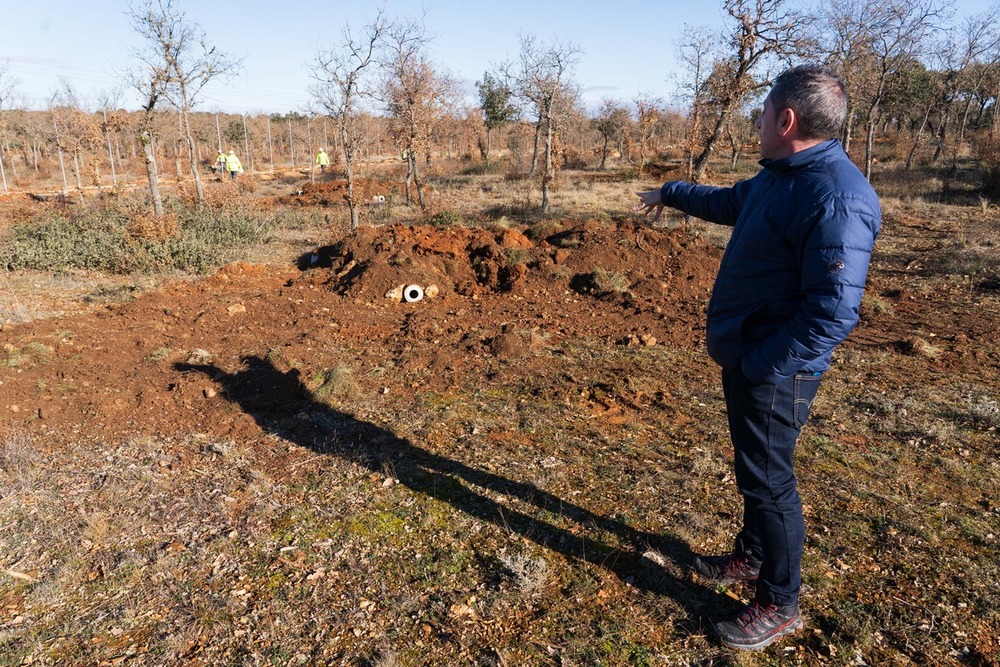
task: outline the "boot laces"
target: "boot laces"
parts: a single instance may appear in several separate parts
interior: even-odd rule
[[[728,576],[736,576],[750,573],[751,569],[747,559],[737,556],[732,556],[725,565],[724,570],[724,574]]]
[[[777,606],[773,604],[762,604],[758,601],[754,600],[737,619],[737,623],[744,629],[749,628],[756,629],[758,622],[766,625],[761,626],[765,628],[767,623],[773,623],[775,620],[775,614],[777,610]]]

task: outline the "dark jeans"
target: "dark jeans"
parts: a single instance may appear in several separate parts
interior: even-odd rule
[[[796,439],[806,421],[821,378],[810,374],[797,375],[779,384],[754,385],[737,369],[723,369],[723,384],[731,437],[735,450],[735,471],[737,483],[744,500],[743,527],[740,536],[747,550],[762,560],[757,588],[771,591],[778,605],[797,603],[801,581],[800,567],[805,535],[805,526],[793,468],[793,456]]]

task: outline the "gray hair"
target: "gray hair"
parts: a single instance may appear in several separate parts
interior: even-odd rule
[[[797,112],[800,131],[804,138],[826,140],[838,136],[846,120],[848,101],[845,83],[839,75],[827,67],[816,64],[805,64],[788,69],[776,78],[769,96],[776,113],[790,108]]]

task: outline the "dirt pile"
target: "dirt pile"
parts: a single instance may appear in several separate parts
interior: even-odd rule
[[[334,179],[305,184],[294,193],[278,199],[279,203],[296,206],[321,206],[344,205],[347,192],[347,181],[343,179]],[[381,204],[398,190],[398,184],[392,181],[388,181],[372,179],[357,179],[354,184],[355,190],[355,200],[362,204]]]
[[[378,298],[402,284],[435,285],[443,295],[455,293],[468,296],[486,293],[512,293],[516,295],[574,293],[665,307],[682,302],[702,301],[708,294],[720,251],[677,231],[654,229],[626,220],[610,224],[590,221],[579,223],[541,223],[522,232],[506,228],[444,228],[396,225],[382,228],[363,227],[334,246],[318,249],[309,261],[328,272],[323,282],[339,294],[356,298]]]
[[[209,432],[239,430],[223,400],[210,395],[210,380],[195,381],[176,366],[207,357],[217,368],[239,368],[247,356],[291,358],[310,377],[338,364],[344,349],[364,349],[358,369],[395,368],[399,381],[380,380],[396,392],[450,385],[465,375],[481,375],[483,359],[518,359],[517,372],[530,374],[535,365],[547,364],[544,351],[576,337],[612,344],[699,346],[703,337],[704,311],[720,251],[679,231],[658,230],[626,222],[545,224],[525,230],[395,226],[362,228],[334,246],[317,251],[318,263],[303,271],[250,264],[233,264],[200,281],[172,284],[123,304],[113,304],[78,316],[6,326],[0,332],[1,360],[15,371],[0,384],[0,421],[82,433],[169,433],[178,428]],[[385,298],[386,291],[403,284],[437,285],[440,293],[413,304]]]

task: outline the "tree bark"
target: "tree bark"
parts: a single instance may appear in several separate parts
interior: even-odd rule
[[[422,210],[426,210],[426,205],[421,181],[419,176],[418,163],[415,153],[411,151],[410,156],[412,176],[417,195],[418,204]]]
[[[537,168],[538,151],[542,120],[540,115],[535,127],[531,165],[529,172],[529,176],[534,174]]]
[[[930,106],[928,106],[919,128],[916,134],[914,142],[909,152],[905,166],[905,170],[908,171],[912,170],[913,163],[916,152],[922,143],[923,139],[924,128],[927,126],[929,117],[931,110]]]
[[[849,154],[853,137],[853,121],[856,113],[853,107],[849,107],[845,124],[842,135],[842,143],[845,153]]]
[[[947,134],[950,117],[950,105],[945,108],[941,121],[938,134],[938,139],[934,154],[932,158],[932,163],[937,163],[944,152],[947,140]]]
[[[727,121],[729,114],[728,110],[723,109],[718,118],[714,129],[702,151],[694,161],[693,166],[693,176],[695,182],[699,182],[707,167],[708,161],[714,151],[717,142],[721,133],[721,129]]]
[[[187,110],[181,110],[190,170],[195,183],[198,209],[203,209],[205,205],[205,197],[204,190],[196,157],[195,144],[190,125],[190,119]]]
[[[488,125],[486,128],[486,141],[484,158],[485,168],[488,172],[490,165],[490,157],[492,141],[492,130]]]
[[[352,139],[352,133],[345,115],[342,115],[339,121],[339,130],[342,153],[344,157],[347,185],[347,193],[345,198],[349,207],[351,231],[356,230],[360,225],[358,205],[355,199],[355,184],[354,165],[356,146]]]
[[[79,152],[78,148],[73,148],[73,159],[74,175],[77,187],[78,196],[78,200],[82,207],[84,203],[84,190],[79,160]]]
[[[411,189],[411,185],[413,181],[414,163],[412,156],[408,153],[406,157],[407,165],[407,171],[404,182],[405,202],[408,207],[412,202]]]
[[[164,212],[162,200],[158,185],[158,178],[155,153],[154,148],[154,138],[151,130],[147,127],[143,127],[140,131],[140,140],[145,160],[146,173],[151,200],[155,216],[162,216]]]
[[[554,177],[553,162],[553,122],[550,112],[546,117],[545,157],[545,171],[542,180],[542,202],[541,209],[543,215],[548,215],[550,207],[550,199],[549,194],[550,188],[550,184]]]

